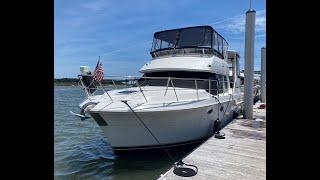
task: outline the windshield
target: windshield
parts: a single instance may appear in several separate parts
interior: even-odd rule
[[[151,52],[154,52],[164,50],[172,49],[191,48],[200,48],[213,49],[222,55],[224,50],[227,50],[228,45],[224,38],[214,31],[212,27],[208,26],[199,26],[197,27],[193,27],[177,29],[158,32],[154,34],[154,37]],[[211,50],[207,52],[212,52]]]

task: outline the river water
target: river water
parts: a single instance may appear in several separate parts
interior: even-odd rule
[[[70,114],[69,111],[79,112],[78,104],[84,100],[85,96],[84,92],[78,87],[66,86],[55,86],[54,91],[54,179],[102,179],[123,180],[128,179],[132,180],[151,179],[156,179],[169,168],[171,167],[172,161],[162,150],[138,153],[119,154],[115,155],[112,149],[103,135],[99,127],[92,118],[82,121],[78,118]],[[177,159],[181,158],[192,150],[196,146],[185,147],[171,151],[172,155]]]

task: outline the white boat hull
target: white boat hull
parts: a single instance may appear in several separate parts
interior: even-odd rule
[[[221,106],[225,107],[221,110],[219,104],[212,104],[190,109],[186,109],[166,111],[157,111],[135,112],[157,138],[163,146],[169,146],[188,143],[203,139],[211,135],[212,135],[213,122],[218,118],[218,113],[222,124],[231,119],[234,112],[238,111],[237,107],[234,100],[222,102]],[[127,112],[99,112],[100,117],[107,123],[100,124],[97,120],[97,118],[93,118],[97,121],[106,137],[108,142],[110,143],[114,150],[128,150],[135,149],[154,148],[159,147],[159,144],[152,136],[131,110]]]

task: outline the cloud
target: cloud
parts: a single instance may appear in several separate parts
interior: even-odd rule
[[[94,38],[71,38],[67,39],[64,39],[60,40],[54,44],[57,46],[61,46],[71,44],[86,43],[94,43],[98,42],[98,40]]]
[[[150,55],[149,53],[152,42],[152,37],[154,32],[167,29],[206,24],[211,25],[228,41],[230,48],[239,51],[243,56],[244,46],[244,37],[245,15],[240,11],[235,8],[230,11],[221,11],[218,9],[214,11],[204,4],[216,3],[209,0],[205,0],[202,4],[194,3],[190,0],[184,0],[183,3],[179,2],[163,1],[148,1],[144,0],[130,1],[104,0],[74,0],[68,1],[62,0],[58,0],[59,3],[55,3],[55,41],[54,43],[55,67],[58,71],[55,76],[65,75],[74,76],[78,73],[78,66],[87,64],[94,67],[98,56],[101,56],[105,66],[110,74],[121,74],[122,72],[135,73],[145,61],[150,60]],[[256,37],[255,52],[259,53],[260,47],[259,43],[265,45],[265,10],[256,11]],[[219,21],[212,22],[212,18]],[[238,16],[229,15],[233,13]],[[218,3],[226,3],[222,1]],[[237,3],[241,5],[244,3]]]
[[[224,31],[224,33],[231,34],[241,34],[245,32],[245,14],[241,14],[243,15],[239,15],[232,17],[219,21],[213,23],[209,23],[213,25],[214,25],[215,29],[219,30],[219,29]],[[266,27],[266,10],[259,10],[261,11],[256,11],[256,20],[255,25],[256,23],[255,29],[256,33],[265,33]]]
[[[81,4],[80,7],[94,11],[100,11],[106,8],[108,5],[106,0],[95,0],[97,1],[92,1],[85,3]]]

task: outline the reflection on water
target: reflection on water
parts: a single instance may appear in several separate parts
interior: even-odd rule
[[[54,175],[55,179],[132,179],[156,179],[160,174],[165,172],[172,164],[168,156],[161,149],[149,151],[132,152],[115,154],[110,146],[106,141],[99,127],[91,118],[83,121],[69,113],[70,110],[74,112],[79,112],[78,105],[83,100],[85,95],[80,88],[74,87],[58,87],[56,86],[54,90]],[[182,158],[199,144],[194,144],[187,146],[171,149],[169,150],[176,160]]]

